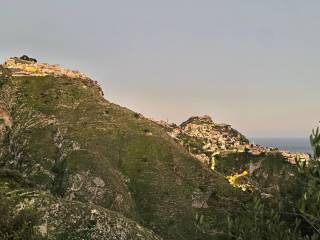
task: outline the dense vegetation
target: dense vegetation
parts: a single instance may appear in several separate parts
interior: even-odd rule
[[[275,201],[270,200],[264,201],[257,197],[253,201],[246,205],[247,213],[234,219],[229,218],[228,226],[229,236],[233,239],[283,239],[287,240],[310,239],[314,240],[319,239],[320,235],[320,163],[319,159],[320,155],[320,138],[319,127],[310,135],[310,141],[314,151],[314,157],[307,163],[303,162],[297,165],[295,171],[296,175],[294,177],[295,182],[291,190],[280,188],[280,194]]]

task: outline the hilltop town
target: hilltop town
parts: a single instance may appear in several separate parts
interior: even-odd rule
[[[268,154],[279,154],[286,159],[289,163],[294,164],[300,161],[308,161],[310,158],[309,154],[304,153],[284,151],[275,147],[261,146],[250,142],[246,137],[236,130],[231,127],[231,125],[214,123],[210,116],[204,115],[206,116],[199,116],[191,117],[180,125],[173,124],[169,124],[163,121],[158,121],[158,124],[164,127],[169,135],[182,145],[186,147],[188,151],[194,155],[198,159],[213,168],[214,166],[213,160],[215,156],[222,155],[220,156],[225,156],[231,153],[247,153],[253,156],[260,156]]]

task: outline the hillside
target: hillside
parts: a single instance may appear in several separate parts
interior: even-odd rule
[[[106,100],[98,83],[80,72],[45,63],[41,63],[24,55],[22,58],[8,58],[0,68],[0,240],[37,239],[97,239],[151,239],[177,240],[234,239],[283,239],[287,240],[318,239],[317,226],[320,222],[313,214],[317,209],[318,174],[316,163],[306,154],[285,152],[278,149],[251,144],[245,136],[229,125],[216,123],[209,116],[193,117],[179,125],[153,121],[137,113]],[[315,147],[320,141],[320,134],[318,129],[311,139]]]
[[[64,69],[56,65],[43,64],[32,61],[10,58],[1,67],[0,113],[3,120],[1,124],[1,150],[0,161],[1,171],[13,173],[25,182],[30,183],[33,187],[20,190],[20,185],[13,178],[6,176],[1,177],[4,204],[9,204],[17,217],[23,209],[30,207],[23,202],[30,201],[33,208],[42,206],[38,212],[41,225],[35,224],[34,229],[48,229],[41,232],[43,236],[52,239],[58,239],[57,230],[60,235],[76,232],[77,236],[67,239],[76,239],[82,234],[90,232],[91,239],[132,239],[130,234],[136,234],[138,239],[152,239],[153,232],[163,239],[211,239],[214,235],[216,239],[226,239],[226,234],[223,230],[227,220],[226,215],[239,214],[240,209],[239,200],[249,197],[231,186],[223,176],[212,171],[192,156],[171,138],[162,127],[139,114],[105,100],[97,83],[79,72]],[[128,233],[118,238],[97,229],[97,225],[107,228],[108,222],[99,221],[99,216],[93,216],[94,222],[85,220],[89,212],[97,207],[104,218],[121,223],[118,227],[130,225]],[[216,230],[209,232],[200,231],[197,224],[198,216],[205,216],[213,224],[211,228]],[[64,215],[69,216],[73,212],[82,220],[80,229],[78,223],[72,223]],[[57,215],[52,215],[50,210],[53,203],[62,211]],[[20,192],[13,199],[7,191]],[[28,192],[35,192],[30,200]],[[138,224],[150,230],[143,230]],[[61,224],[66,226],[60,229]]]
[[[232,186],[240,188],[244,191],[255,191],[265,198],[269,198],[280,193],[285,194],[296,179],[296,163],[307,162],[311,159],[308,154],[297,152],[293,153],[272,147],[266,147],[249,143],[249,140],[242,134],[227,124],[215,123],[209,115],[192,117],[179,125],[167,123],[159,120],[158,124],[163,127],[172,138],[181,145],[193,156],[213,171],[224,175]]]

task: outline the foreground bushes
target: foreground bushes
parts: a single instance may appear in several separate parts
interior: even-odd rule
[[[320,158],[320,133],[319,128],[313,131],[310,137],[310,141],[314,151],[314,157],[307,163],[303,163],[297,164],[297,169],[298,175],[296,177],[299,181],[295,187],[300,195],[292,197],[280,198],[276,204],[267,200],[263,201],[259,198],[255,196],[254,201],[244,205],[246,209],[247,214],[233,218],[229,216],[227,230],[229,239],[240,239],[247,240],[262,239],[303,240],[313,240],[320,239]]]

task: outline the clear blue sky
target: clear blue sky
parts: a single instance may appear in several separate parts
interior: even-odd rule
[[[44,62],[58,63],[69,68],[81,70],[102,84],[107,99],[157,119],[167,119],[173,122],[181,122],[191,115],[210,114],[216,122],[228,122],[248,136],[306,136],[320,119],[320,1],[270,0],[222,0],[218,1],[212,0],[100,0],[57,0],[53,1],[35,0],[23,1],[12,0],[1,2],[0,11],[0,58],[25,54]]]

